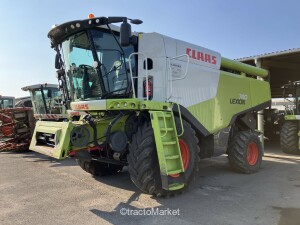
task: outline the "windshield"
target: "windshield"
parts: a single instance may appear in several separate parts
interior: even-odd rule
[[[13,104],[13,99],[0,99],[0,109],[9,108],[13,108],[14,107]]]
[[[60,91],[56,88],[43,88],[43,92],[42,93],[42,89],[38,89],[31,91],[32,102],[35,115],[36,114],[61,114],[62,112],[62,102],[61,104],[62,99]]]
[[[104,98],[110,96],[116,96],[120,97],[128,92],[128,88],[130,84],[128,57],[133,51],[133,45],[122,49],[124,50],[125,56],[122,55],[122,51],[112,34],[104,32],[100,30],[91,30],[90,35],[92,42],[92,46],[87,32],[81,32],[70,37],[62,43],[62,51],[67,77],[67,88],[72,102],[73,101],[77,101]],[[135,66],[133,62],[132,66]]]
[[[289,84],[284,86],[284,92],[283,96],[285,100],[285,107],[289,114],[299,114],[300,112],[300,104],[299,106],[300,98],[300,83],[297,83],[293,84]]]

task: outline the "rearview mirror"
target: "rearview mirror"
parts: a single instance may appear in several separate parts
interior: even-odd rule
[[[126,47],[130,45],[131,31],[131,25],[127,22],[127,18],[125,18],[124,17],[123,22],[120,27],[120,39],[121,45],[122,47]]]
[[[52,98],[52,90],[49,89],[47,93],[47,97],[50,98]]]
[[[55,67],[56,69],[60,69],[60,58],[58,53],[57,52],[55,59]]]

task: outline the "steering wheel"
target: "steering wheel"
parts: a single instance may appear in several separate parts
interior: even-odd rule
[[[80,64],[78,67],[82,69],[86,68],[87,69],[93,69],[95,68],[89,65],[84,64]]]

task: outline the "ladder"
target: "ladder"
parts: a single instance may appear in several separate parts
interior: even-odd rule
[[[149,111],[150,113],[151,121],[155,139],[160,169],[162,181],[162,185],[163,189],[168,190],[175,190],[183,188],[184,184],[183,176],[184,172],[179,144],[178,139],[174,116],[172,111]],[[174,177],[181,178],[174,181]]]

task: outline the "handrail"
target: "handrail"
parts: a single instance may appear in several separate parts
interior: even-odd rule
[[[179,137],[182,136],[184,132],[184,129],[182,119],[180,108],[179,104],[178,103],[174,103],[172,104],[177,105],[178,109],[178,112],[180,121],[181,129],[181,133],[176,135]]]
[[[133,98],[136,98],[136,96],[134,84],[133,79],[143,78],[145,77],[146,79],[146,97],[147,101],[149,100],[148,85],[148,59],[146,55],[147,54],[145,54],[141,52],[134,52],[129,55],[129,66],[132,86],[133,92]],[[132,56],[134,56],[135,55],[143,55],[145,60],[146,72],[146,76],[138,76],[133,77],[132,70],[131,60]]]

